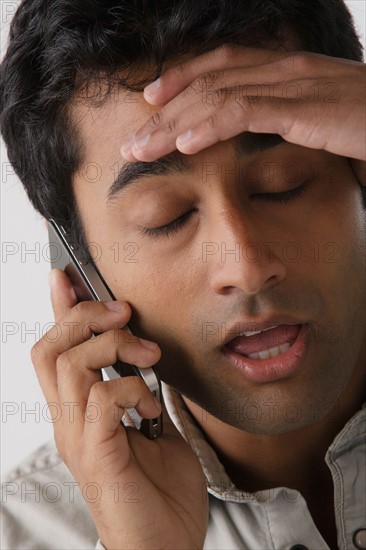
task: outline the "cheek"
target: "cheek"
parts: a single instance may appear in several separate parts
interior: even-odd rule
[[[314,264],[345,264],[356,252],[361,254],[361,259],[364,258],[366,233],[366,211],[363,207],[359,185],[351,178],[340,170],[340,177],[331,184],[319,188],[319,194],[314,198],[311,211],[306,222],[308,239],[313,242],[312,253]]]
[[[186,334],[189,326],[196,310],[204,307],[203,289],[206,276],[201,262],[197,262],[195,256],[187,253],[173,260],[154,252],[154,245],[143,245],[130,241],[114,243],[110,246],[110,241],[105,241],[103,247],[103,253],[99,259],[97,265],[115,296],[120,299],[125,299],[130,304],[136,320],[136,326],[149,330],[158,327],[162,334]]]
[[[330,211],[323,226],[323,233],[318,240],[324,252],[319,258],[319,262],[315,267],[318,275],[321,279],[324,292],[329,296],[329,306],[333,313],[332,318],[344,318],[348,315],[352,316],[360,307],[364,308],[366,297],[366,289],[365,285],[366,275],[366,212],[362,205],[358,191],[353,188],[347,188],[343,194],[342,199],[337,201],[336,207]]]

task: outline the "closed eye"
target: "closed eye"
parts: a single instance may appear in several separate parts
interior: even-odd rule
[[[169,236],[175,232],[176,232],[186,224],[191,216],[198,208],[193,208],[171,222],[162,226],[154,228],[142,228],[139,234],[147,235],[152,237]]]
[[[260,193],[252,194],[250,198],[253,198],[270,202],[274,202],[281,203],[285,204],[295,200],[296,199],[301,196],[308,184],[309,180],[299,186],[293,189],[284,192],[272,193]]]
[[[168,237],[177,232],[186,224],[197,209],[198,208],[192,208],[171,222],[162,226],[153,228],[140,228],[142,229],[138,232],[143,235],[147,235],[154,238],[158,238],[164,236]],[[270,202],[273,202],[285,204],[295,200],[302,195],[309,182],[309,180],[295,188],[284,192],[274,193],[257,193],[250,196],[252,199]]]

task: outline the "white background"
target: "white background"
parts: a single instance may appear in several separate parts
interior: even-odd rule
[[[2,406],[1,429],[1,473],[14,468],[19,461],[41,444],[53,436],[53,429],[48,417],[46,403],[38,382],[30,359],[29,352],[32,346],[54,321],[49,298],[47,278],[50,266],[47,260],[47,235],[43,220],[34,210],[28,201],[22,186],[9,165],[4,145],[1,141],[1,237],[2,243],[1,276],[1,327],[2,331],[1,374],[1,392]],[[6,45],[8,25],[18,2],[1,0],[1,48],[3,57]],[[358,31],[365,44],[365,0],[355,0],[347,2],[353,13]]]

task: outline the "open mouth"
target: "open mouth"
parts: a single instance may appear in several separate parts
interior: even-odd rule
[[[301,329],[302,325],[294,325],[282,324],[256,331],[248,331],[228,342],[226,346],[232,350],[251,359],[262,360],[276,357],[286,352],[293,345],[297,338]]]
[[[238,369],[250,380],[256,382],[273,382],[283,378],[294,376],[302,367],[308,344],[308,338],[309,324],[280,324],[267,327],[261,326],[261,330],[257,330],[242,332],[223,346],[222,351],[232,364]]]

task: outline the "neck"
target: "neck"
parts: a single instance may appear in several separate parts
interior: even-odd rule
[[[278,487],[286,487],[298,490],[309,502],[321,494],[331,496],[333,484],[329,470],[324,460],[326,452],[336,436],[348,421],[361,407],[366,398],[365,390],[366,384],[366,371],[363,360],[354,371],[350,381],[339,399],[335,408],[326,416],[312,425],[290,432],[278,435],[263,435],[244,431],[227,424],[207,413],[203,414],[202,408],[183,396],[186,405],[216,452],[230,478],[239,489],[252,492]]]

